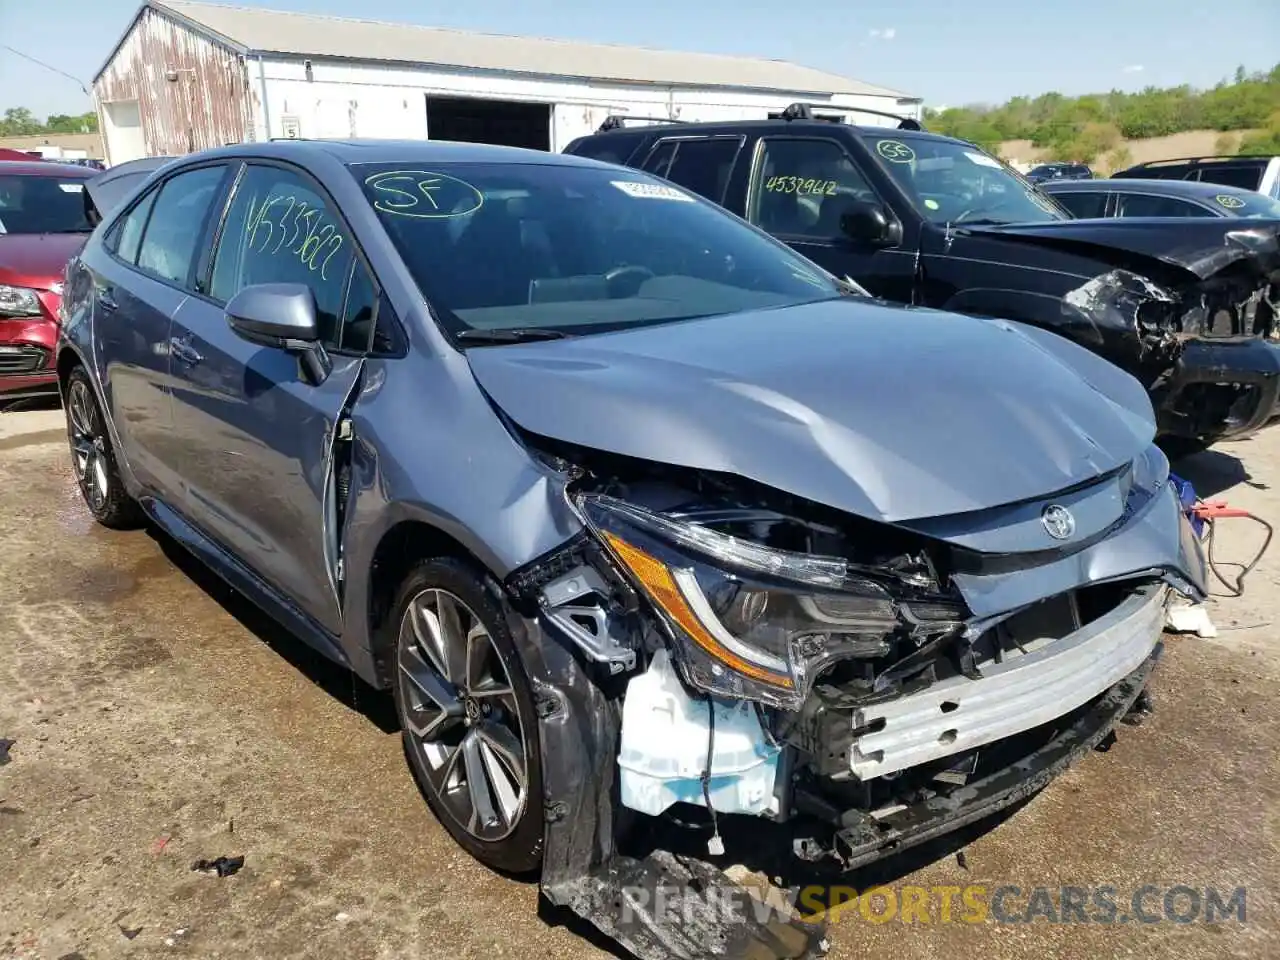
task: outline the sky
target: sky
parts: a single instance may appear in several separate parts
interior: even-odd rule
[[[503,33],[785,59],[925,98],[927,106],[999,103],[1015,95],[1059,91],[1068,94],[1182,84],[1210,86],[1243,64],[1249,70],[1268,69],[1280,60],[1280,0],[1037,0],[811,0],[796,5],[760,0],[515,0],[474,0],[449,4],[427,0],[238,0],[238,5]],[[75,76],[87,86],[136,12],[140,0],[0,0],[0,43]],[[45,70],[0,47],[0,110],[23,105],[40,117],[91,110],[90,100],[75,81]]]

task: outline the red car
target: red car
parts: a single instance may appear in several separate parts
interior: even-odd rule
[[[91,168],[34,160],[30,162],[0,161],[0,403],[21,397],[57,393],[57,375],[51,364],[57,336],[64,268],[69,259],[77,253],[92,230],[83,183],[99,173]]]

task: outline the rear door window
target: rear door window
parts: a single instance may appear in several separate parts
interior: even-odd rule
[[[1098,218],[1104,217],[1108,195],[1105,191],[1053,192],[1053,199],[1070,211],[1074,217],[1079,219]]]
[[[161,279],[183,286],[188,286],[199,243],[204,231],[214,200],[221,195],[219,188],[226,170],[225,165],[199,168],[179,174],[167,180],[161,188],[143,234],[137,262],[139,268]]]
[[[1212,212],[1198,205],[1181,199],[1139,194],[1124,194],[1119,197],[1117,216],[1124,217],[1214,217]]]
[[[153,189],[133,207],[133,209],[114,225],[106,241],[107,248],[119,258],[129,264],[136,264],[140,245],[144,229],[158,193],[158,189]]]
[[[765,138],[761,142],[750,190],[748,219],[765,231],[776,235],[831,240],[840,238],[840,217],[852,199],[879,203],[878,195],[841,145],[834,140],[815,138]]]

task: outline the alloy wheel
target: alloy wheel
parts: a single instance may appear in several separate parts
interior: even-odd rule
[[[94,512],[104,510],[110,492],[105,436],[96,403],[90,394],[88,385],[82,380],[74,380],[70,387],[67,403],[73,471],[83,496]]]
[[[408,604],[399,630],[398,671],[405,726],[412,736],[412,746],[424,762],[427,785],[457,824],[479,840],[494,842],[504,840],[519,826],[528,802],[529,771],[525,750],[524,721],[509,675],[487,629],[473,611],[455,595],[439,588],[419,592]]]

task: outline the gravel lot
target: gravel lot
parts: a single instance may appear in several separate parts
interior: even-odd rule
[[[60,411],[0,412],[0,737],[16,741],[0,774],[0,957],[96,960],[109,957],[418,958],[586,958],[612,955],[538,900],[536,887],[496,876],[466,857],[432,818],[405,771],[389,702],[286,636],[157,534],[108,532],[92,524],[71,483]],[[1219,638],[1171,637],[1154,685],[1156,711],[1141,727],[1122,727],[1115,747],[1087,758],[1014,814],[941,847],[875,867],[875,881],[922,885],[1115,886],[1123,902],[1140,885],[1247,888],[1247,922],[1138,924],[868,924],[855,915],[833,928],[833,957],[917,958],[1274,957],[1280,955],[1277,895],[1280,882],[1280,643],[1276,638],[1279,545],[1252,574],[1245,597],[1212,601]],[[1279,429],[1178,465],[1200,488],[1271,518],[1280,518],[1280,433]],[[1250,524],[1224,522],[1219,538],[1221,559],[1245,558],[1260,542]],[[234,854],[248,858],[241,873],[224,879],[191,872],[193,860]]]

